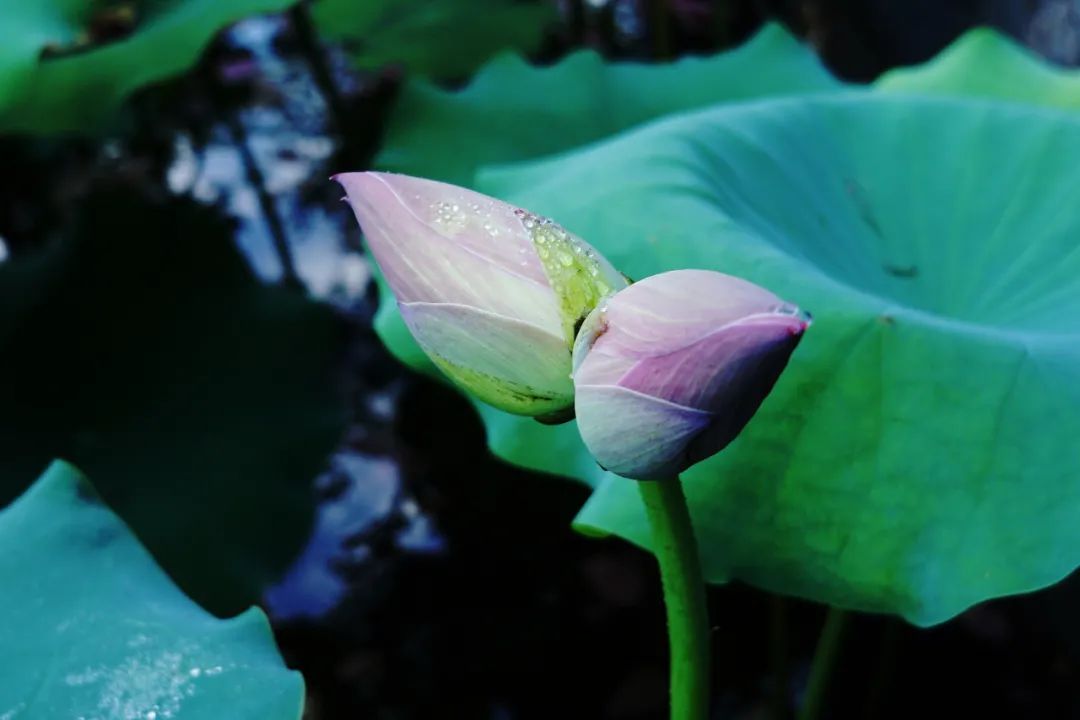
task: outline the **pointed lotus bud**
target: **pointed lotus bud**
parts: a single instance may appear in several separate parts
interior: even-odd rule
[[[752,283],[713,271],[680,270],[649,277],[613,295],[591,314],[581,329],[574,351],[575,406],[580,434],[593,456],[608,470],[630,478],[649,480],[673,476],[722,449],[737,436],[772,388],[809,323],[809,316]]]
[[[367,172],[336,175],[363,229],[369,249],[397,299],[402,317],[423,350],[451,380],[487,403],[516,414],[538,416],[558,413],[572,407],[571,351],[578,326],[603,298],[627,282],[595,249],[551,221],[479,193],[448,184],[401,175]]]

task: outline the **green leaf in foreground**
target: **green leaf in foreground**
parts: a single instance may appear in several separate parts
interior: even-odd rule
[[[185,199],[150,202],[131,189],[100,190],[81,207],[79,219],[57,245],[0,263],[0,503],[11,501],[52,457],[66,457],[92,476],[99,491],[185,591],[213,612],[232,613],[250,604],[303,546],[315,510],[311,484],[337,443],[344,425],[344,399],[336,381],[345,332],[333,312],[285,289],[263,286],[254,278],[232,243],[230,226],[214,212]]]
[[[856,93],[755,102],[682,116],[567,156],[482,174],[479,189],[557,218],[586,238],[626,273],[638,277],[680,267],[712,268],[747,278],[814,312],[815,322],[774,391],[738,441],[684,476],[709,580],[739,578],[764,587],[858,609],[898,613],[919,624],[937,623],[986,598],[1040,588],[1063,577],[1080,564],[1080,294],[1075,289],[1080,270],[1080,214],[1075,212],[1075,188],[1080,186],[1080,120],[1068,114],[993,102]],[[569,428],[558,430],[556,452],[542,429],[490,410],[484,414],[493,450],[514,463],[560,473],[579,473],[589,460]],[[593,471],[586,476],[600,485],[577,520],[581,527],[649,544],[646,522],[633,484]]]
[[[398,64],[413,72],[432,77],[454,79],[466,77],[496,53],[508,49],[531,52],[539,46],[545,31],[557,17],[554,3],[546,0],[349,0],[319,0],[313,7],[313,17],[323,37],[344,41],[356,65],[365,68],[377,68],[384,65]]]
[[[58,461],[18,500],[0,513],[0,575],[7,590],[0,596],[0,642],[5,658],[0,694],[0,717],[33,720],[52,720],[56,718],[214,720],[299,720],[303,704],[303,680],[283,665],[264,615],[255,607],[230,620],[217,620],[179,592],[117,517],[99,501],[93,489],[72,466]]]
[[[0,132],[57,133],[91,131],[134,90],[181,73],[191,66],[216,32],[247,15],[279,11],[291,5],[294,0],[132,0],[107,2],[100,0],[13,0],[0,3]]]

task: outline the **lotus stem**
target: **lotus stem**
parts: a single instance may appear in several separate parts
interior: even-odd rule
[[[652,530],[653,550],[659,565],[667,616],[670,651],[670,720],[707,720],[710,696],[710,632],[705,599],[705,588],[696,541],[683,488],[678,476],[663,480],[639,482],[639,486]]]
[[[770,599],[770,658],[772,667],[773,685],[770,700],[772,719],[782,720],[788,716],[788,695],[789,679],[788,656],[788,614],[787,603],[784,597],[779,595],[772,595]]]
[[[817,720],[820,716],[828,684],[839,650],[847,615],[845,611],[835,607],[830,607],[812,660],[806,691],[798,715],[798,720]]]

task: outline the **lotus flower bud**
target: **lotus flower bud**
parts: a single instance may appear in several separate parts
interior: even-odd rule
[[[592,247],[551,221],[479,193],[448,184],[401,175],[367,172],[336,175],[364,231],[369,249],[395,295],[404,321],[423,350],[453,382],[491,405],[516,414],[539,416],[556,414],[572,407],[571,351],[578,326],[604,297],[627,284],[624,278]]]
[[[604,468],[627,477],[648,481],[673,476],[722,449],[736,437],[771,390],[809,323],[809,316],[752,283],[716,272],[684,269],[649,277],[613,295],[592,313],[581,328],[574,350],[575,409],[580,433],[591,453]]]

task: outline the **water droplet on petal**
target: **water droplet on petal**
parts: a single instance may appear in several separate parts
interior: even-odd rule
[[[431,204],[429,208],[431,212],[431,222],[442,230],[454,236],[465,228],[466,221],[466,217],[458,205],[449,203],[444,201],[439,201]]]
[[[772,310],[777,314],[786,316],[799,317],[809,321],[810,319],[810,315],[796,305],[786,302],[777,306]]]

